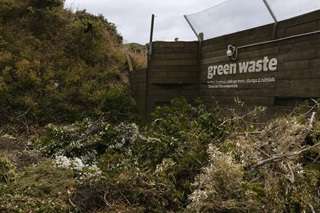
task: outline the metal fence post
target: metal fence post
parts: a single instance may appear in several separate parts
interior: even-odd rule
[[[153,37],[154,23],[154,19],[155,15],[153,14],[152,13],[151,24],[150,36],[149,47],[149,56],[153,55],[152,54],[152,47]]]
[[[272,10],[267,1],[268,0],[263,0],[263,1],[265,5],[268,10],[268,11],[272,17],[274,21],[274,26],[273,35],[273,39],[276,39],[277,27],[278,22],[275,15],[274,14]]]
[[[185,14],[184,17],[192,30],[200,42],[201,42],[201,39],[198,34],[189,20]]]

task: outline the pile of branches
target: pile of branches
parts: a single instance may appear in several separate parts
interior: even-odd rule
[[[261,128],[253,128],[242,131],[237,131],[232,134],[220,145],[211,144],[208,151],[210,157],[209,164],[202,169],[202,173],[198,176],[194,183],[195,191],[189,196],[190,202],[188,208],[191,212],[195,210],[202,212],[307,212],[315,213],[320,211],[320,193],[319,189],[320,183],[320,131],[319,104],[315,101],[316,104],[310,107],[302,114],[293,113],[285,117],[275,119]],[[241,120],[245,117],[233,117]]]

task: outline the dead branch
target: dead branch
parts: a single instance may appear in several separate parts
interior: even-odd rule
[[[309,206],[312,213],[316,213],[313,206],[310,204],[307,205]]]
[[[315,118],[316,112],[312,112],[312,113],[309,123],[309,128],[312,129],[314,124],[314,120]]]
[[[313,163],[317,162],[320,158],[320,153],[313,161]]]
[[[71,205],[75,208],[77,208],[77,207],[72,201],[70,197],[69,196],[68,200]]]
[[[108,202],[106,196],[107,198],[107,192],[105,192],[103,198],[101,195],[100,198],[102,198],[104,202],[106,205],[106,206],[111,207],[112,207],[115,205]]]
[[[319,143],[312,146],[298,150],[298,151],[291,152],[283,154],[279,155],[281,154],[274,155],[270,158],[263,160],[259,162],[254,165],[253,165],[250,167],[256,168],[268,163],[279,160],[283,159],[288,158],[299,155],[303,153],[308,152],[318,147],[320,147],[320,143]]]

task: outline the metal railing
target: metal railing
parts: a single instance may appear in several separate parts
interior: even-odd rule
[[[207,40],[208,39],[212,38],[253,28],[269,24],[274,24],[274,39],[276,39],[277,22],[314,11],[319,10],[320,8],[320,1],[314,0],[245,0],[247,1],[239,0],[227,0],[227,1],[200,12],[188,15],[183,15],[192,30],[199,40],[199,33],[203,33]]]

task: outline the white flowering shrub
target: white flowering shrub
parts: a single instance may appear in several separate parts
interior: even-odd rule
[[[69,126],[57,126],[50,124],[46,126],[47,134],[34,142],[35,148],[39,150],[47,157],[54,158],[57,156],[64,156],[69,159],[78,159],[85,164],[94,164],[97,160],[98,155],[102,154],[111,149],[118,150],[126,149],[129,152],[131,152],[131,148],[139,133],[138,125],[131,123],[127,124],[121,123],[118,125],[114,126],[102,119],[95,121],[89,119],[85,119],[81,122],[77,122]]]
[[[110,149],[114,149],[118,150],[127,149],[131,154],[133,144],[137,139],[139,135],[139,130],[138,126],[134,123],[124,124],[126,123],[120,123],[119,125],[115,127],[116,135],[116,136],[113,141],[108,148]]]
[[[70,168],[77,171],[82,171],[84,166],[85,166],[81,160],[82,159],[76,158],[70,159],[65,156],[57,156],[55,160],[56,166],[66,168]]]
[[[74,157],[76,158],[69,158],[65,156],[56,156],[55,159],[55,166],[59,167],[66,168],[73,170],[77,176],[79,176],[82,178],[87,178],[98,177],[101,175],[101,171],[100,170],[97,166],[96,164],[87,165],[83,163],[83,162],[80,158]]]

